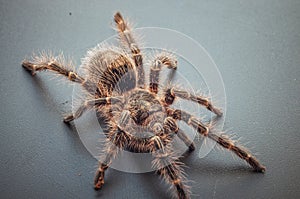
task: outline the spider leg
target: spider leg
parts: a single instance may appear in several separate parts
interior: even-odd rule
[[[99,98],[95,99],[87,100],[82,104],[80,106],[75,112],[74,114],[70,114],[65,117],[64,118],[64,122],[67,123],[68,123],[74,120],[75,119],[79,118],[83,113],[89,109],[90,109],[95,106],[106,105],[111,104],[116,102],[120,102],[121,99],[118,97],[106,97],[104,98]]]
[[[174,110],[175,109],[168,108],[167,111],[169,116],[173,117],[175,119],[181,120],[183,121],[197,130],[200,135],[207,137],[216,142],[223,147],[231,151],[237,155],[239,157],[244,160],[251,166],[252,166],[255,171],[260,172],[265,172],[265,167],[259,163],[259,162],[254,155],[253,155],[243,147],[239,146],[227,137],[223,135],[221,135],[211,132],[210,131],[209,127],[207,126],[190,114],[184,111],[178,109]]]
[[[105,172],[108,168],[112,162],[112,161],[116,156],[121,149],[125,149],[125,150],[131,147],[136,152],[140,152],[141,149],[144,153],[149,152],[149,148],[147,151],[146,149],[150,142],[149,139],[145,139],[144,142],[139,141],[139,139],[126,132],[122,129],[127,125],[128,121],[130,118],[130,113],[128,110],[124,110],[121,112],[121,116],[119,119],[118,124],[113,123],[111,122],[109,126],[109,132],[108,132],[106,144],[104,149],[105,153],[102,157],[99,162],[99,165],[95,175],[94,182],[94,187],[96,190],[101,188],[103,186],[104,182],[104,178]]]
[[[95,95],[101,96],[101,94],[95,83],[84,78],[80,76],[76,73],[72,64],[70,61],[68,62],[65,60],[62,54],[56,57],[54,57],[51,53],[47,54],[43,52],[38,56],[34,56],[32,61],[25,60],[22,62],[22,66],[33,75],[37,74],[36,73],[36,72],[48,70],[57,74],[62,75],[66,77],[71,81],[73,82],[80,83],[85,90],[89,93],[93,95],[97,94]]]
[[[123,19],[122,15],[118,12],[114,15],[114,20],[116,24],[119,34],[121,42],[127,46],[130,50],[132,54],[137,70],[137,77],[138,75],[137,82],[137,86],[140,88],[145,88],[145,74],[143,66],[143,58],[140,50],[135,40],[132,35],[131,30],[127,22]]]
[[[189,198],[189,188],[185,184],[185,177],[183,172],[181,168],[182,164],[174,154],[171,147],[170,143],[172,135],[176,131],[178,131],[178,127],[176,122],[172,117],[167,117],[164,121],[163,128],[163,132],[161,132],[161,126],[157,122],[153,127],[154,132],[156,135],[150,138],[149,147],[154,158],[152,163],[154,168],[156,168],[158,174],[163,178],[165,182],[173,186],[177,192],[177,197],[180,199],[184,199]]]
[[[118,149],[116,145],[113,144],[109,146],[105,149],[106,151],[106,155],[104,159],[104,163],[100,163],[99,161],[99,165],[94,178],[94,188],[97,190],[101,188],[104,184],[104,178],[105,172],[109,166],[109,165],[114,157],[117,155],[118,151]]]
[[[159,77],[160,72],[162,68],[162,66],[166,66],[168,68],[176,70],[177,66],[177,61],[174,56],[173,56],[170,54],[164,52],[159,54],[158,54],[152,63],[150,71],[150,83],[149,88],[150,92],[157,93],[158,93]]]
[[[178,97],[184,99],[190,100],[204,106],[210,111],[214,113],[219,116],[222,116],[222,114],[221,110],[213,106],[211,102],[206,98],[202,96],[196,96],[186,91],[180,90],[175,88],[171,88],[166,90],[164,101],[167,105],[169,105],[173,103],[176,97]]]
[[[22,62],[22,66],[27,70],[31,72],[32,75],[35,75],[37,71],[49,70],[58,74],[63,75],[69,79],[71,81],[79,83],[83,83],[84,82],[84,78],[80,77],[72,68],[72,66],[65,65],[65,61],[61,55],[57,58],[56,58],[50,55],[43,54],[42,53],[40,57],[35,57],[35,58],[32,62],[25,60]]]
[[[130,141],[132,136],[119,128],[119,126],[115,125],[114,126],[110,131],[106,142],[105,151],[106,152],[101,159],[101,161],[99,161],[99,165],[95,175],[94,182],[94,188],[97,190],[101,188],[103,186],[104,182],[104,178],[105,172],[112,162],[112,161],[116,156],[120,150],[121,149],[122,149],[126,146],[128,146],[129,142]]]

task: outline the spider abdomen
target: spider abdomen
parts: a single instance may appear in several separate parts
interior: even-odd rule
[[[136,84],[135,67],[133,62],[131,58],[124,52],[117,48],[108,50],[102,46],[98,46],[88,52],[87,55],[83,60],[82,65],[86,78],[85,78],[94,83],[99,91],[101,93],[101,97],[105,97],[110,96],[114,93],[120,94],[135,88]]]

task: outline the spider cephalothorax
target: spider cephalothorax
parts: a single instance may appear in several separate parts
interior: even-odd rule
[[[163,109],[161,105],[159,100],[154,95],[149,92],[142,90],[135,90],[131,92],[130,91],[130,96],[128,98],[128,104],[127,108],[130,112],[131,117],[135,122],[136,124],[145,126],[149,124],[149,122],[154,118],[152,118],[154,113],[158,111],[162,111]]]
[[[186,111],[172,108],[175,99],[180,98],[200,104],[219,116],[223,115],[221,111],[213,105],[207,98],[181,90],[173,86],[169,86],[159,93],[159,83],[162,66],[174,71],[177,67],[177,61],[174,55],[164,52],[157,54],[151,62],[149,80],[149,86],[145,84],[144,59],[128,24],[123,18],[120,13],[116,13],[114,16],[122,48],[105,45],[99,45],[88,52],[82,63],[82,74],[76,73],[73,68],[71,62],[66,62],[63,56],[55,57],[49,54],[42,53],[38,56],[34,56],[32,61],[23,61],[22,66],[34,75],[36,71],[49,70],[66,77],[71,81],[81,84],[86,94],[82,103],[74,113],[68,115],[63,119],[67,123],[78,118],[88,109],[94,109],[107,138],[104,153],[100,159],[94,182],[95,189],[99,189],[103,186],[105,172],[121,149],[139,153],[150,153],[153,157],[152,166],[157,172],[171,187],[175,196],[181,199],[190,198],[189,191],[182,169],[182,165],[172,146],[172,140],[176,134],[191,151],[195,149],[194,144],[179,127],[177,123],[181,120],[194,129],[202,136],[214,141],[224,148],[230,150],[253,167],[255,171],[264,172],[266,168],[249,152],[223,134],[213,132],[210,127]]]

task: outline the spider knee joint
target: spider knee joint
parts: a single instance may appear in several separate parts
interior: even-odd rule
[[[54,61],[49,61],[47,65],[49,66],[47,67],[51,67],[54,63]]]
[[[182,181],[178,178],[174,180],[173,183],[175,185],[179,185],[181,182]]]
[[[130,48],[133,54],[135,55],[139,55],[140,54],[140,50],[137,45],[138,44],[132,43],[130,44]]]
[[[69,72],[68,75],[68,79],[72,81],[74,81],[76,78],[76,76],[74,72]]]
[[[205,129],[203,133],[204,136],[208,136],[210,129],[207,127],[205,127]]]

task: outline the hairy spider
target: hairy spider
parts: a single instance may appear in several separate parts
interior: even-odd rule
[[[64,122],[68,123],[79,117],[87,110],[92,109],[96,110],[97,116],[104,130],[106,137],[105,152],[99,164],[94,181],[94,189],[100,189],[104,183],[104,174],[120,150],[128,150],[139,153],[151,153],[154,159],[152,163],[157,172],[171,187],[175,196],[181,199],[190,198],[190,192],[185,180],[185,176],[182,170],[182,164],[174,153],[171,141],[176,134],[192,152],[195,148],[194,144],[178,126],[178,120],[181,120],[196,130],[201,136],[209,138],[247,162],[256,172],[264,172],[265,168],[254,156],[243,147],[238,145],[223,134],[218,134],[211,131],[210,126],[205,124],[189,113],[182,110],[170,108],[176,98],[190,100],[207,108],[218,116],[222,115],[222,111],[213,106],[208,99],[171,86],[163,91],[163,95],[159,95],[159,77],[163,66],[176,71],[177,63],[175,56],[165,52],[157,54],[151,64],[149,80],[149,86],[145,85],[144,61],[141,51],[136,42],[129,25],[118,11],[114,17],[122,47],[103,46],[99,45],[88,52],[82,63],[84,74],[80,76],[62,56],[58,57],[43,53],[38,56],[34,56],[32,61],[23,61],[22,66],[34,75],[38,71],[48,70],[67,77],[71,81],[81,84],[86,93],[84,101],[74,113],[65,117]],[[147,137],[138,136],[140,129],[148,131],[151,135]]]

